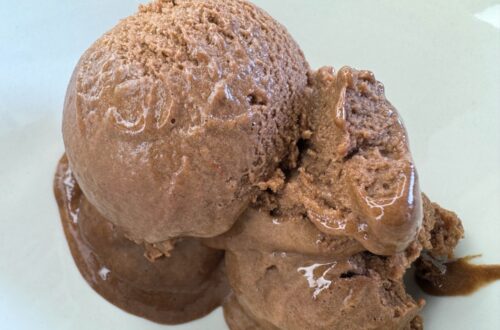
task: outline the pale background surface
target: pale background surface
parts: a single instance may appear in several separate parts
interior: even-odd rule
[[[373,70],[384,84],[389,98],[400,111],[408,128],[424,191],[444,206],[456,211],[463,219],[467,236],[460,246],[458,255],[483,253],[482,262],[500,264],[500,1],[451,1],[289,0],[254,0],[286,26],[302,47],[313,68],[323,65],[347,66]],[[134,12],[140,0],[45,0],[1,0],[0,25],[0,329],[85,329],[162,329],[166,328],[126,314],[104,301],[85,284],[72,262],[61,228],[51,186],[53,171],[63,148],[60,130],[61,113],[65,89],[72,70],[80,55],[91,43],[120,19]],[[429,298],[425,311],[426,329],[500,329],[500,282],[468,298]],[[222,314],[219,310],[205,319],[176,329],[225,329]]]

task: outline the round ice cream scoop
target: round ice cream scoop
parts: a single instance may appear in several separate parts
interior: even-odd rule
[[[346,236],[354,238],[370,252],[379,255],[392,255],[404,251],[416,238],[422,226],[422,204],[417,172],[410,150],[407,132],[396,109],[385,97],[384,87],[371,72],[344,67],[335,74],[330,68],[323,68],[310,75],[313,94],[314,110],[309,118],[312,132],[308,152],[302,159],[302,166],[296,178],[289,182],[283,193],[290,201],[280,200],[281,205],[302,205],[307,216],[321,232],[335,236]]]
[[[225,258],[226,274],[233,293],[226,298],[223,306],[226,320],[231,330],[256,329],[413,329],[410,324],[423,306],[405,293],[402,276],[418,254],[409,257],[410,251],[391,257],[380,257],[364,252],[364,248],[356,240],[343,237],[325,237],[305,218],[282,217],[274,218],[264,211],[249,209],[229,232],[207,243],[226,249]]]
[[[128,312],[155,322],[169,324],[184,323],[204,316],[220,305],[227,295],[229,289],[223,273],[223,251],[211,249],[201,244],[200,240],[195,238],[178,238],[164,255],[153,252],[154,246],[138,245],[126,238],[123,233],[95,210],[82,193],[68,165],[66,156],[59,162],[54,182],[54,190],[59,208],[64,231],[74,261],[82,275],[92,288],[108,301]]]
[[[141,7],[138,13],[125,19],[91,46],[79,61],[68,88],[64,109],[63,136],[70,165],[85,195],[97,210],[134,240],[155,243],[179,236],[211,237],[227,231],[256,195],[259,183],[268,180],[293,145],[298,135],[297,121],[300,111],[299,101],[306,85],[308,66],[300,49],[284,28],[263,11],[243,0],[176,0],[162,0]]]

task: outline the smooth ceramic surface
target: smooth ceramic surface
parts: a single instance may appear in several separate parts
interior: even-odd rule
[[[413,153],[420,173],[422,188],[436,201],[460,214],[466,229],[466,239],[459,245],[458,254],[484,254],[478,262],[500,264],[500,2],[484,0],[450,1],[368,0],[254,0],[286,26],[302,47],[313,68],[323,65],[348,66],[373,70],[386,87],[387,95],[403,116],[410,134]],[[67,82],[80,54],[98,37],[123,17],[134,12],[139,0],[41,0],[2,1],[0,14],[0,329],[45,329],[49,330],[72,329],[168,329],[122,312],[102,299],[85,284],[73,263],[64,239],[52,191],[52,178],[56,163],[63,150],[60,128],[62,106]],[[424,313],[426,329],[500,329],[500,283],[498,282],[468,297],[448,298],[428,298]],[[174,329],[226,329],[220,309],[203,320],[180,326]],[[414,291],[419,298],[423,293]]]

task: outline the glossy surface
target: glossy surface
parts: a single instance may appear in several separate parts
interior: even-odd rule
[[[74,261],[82,276],[92,288],[104,298],[116,306],[130,313],[161,324],[177,324],[184,323],[203,317],[221,305],[230,290],[223,274],[223,252],[205,247],[200,241],[192,238],[180,238],[170,245],[167,258],[158,250],[152,255],[153,247],[136,244],[125,237],[123,233],[96,211],[95,207],[85,198],[69,166],[67,157],[63,156],[59,162],[54,180],[54,192],[59,208],[62,226]]]
[[[348,66],[373,70],[387,88],[388,97],[401,113],[409,133],[412,150],[422,188],[432,199],[457,212],[464,221],[466,236],[456,255],[484,254],[476,263],[494,264],[500,261],[499,219],[500,181],[500,110],[500,67],[500,31],[498,27],[498,1],[467,0],[451,6],[448,1],[375,1],[288,0],[285,8],[281,0],[257,0],[256,4],[264,8],[287,27],[303,49],[313,68],[323,65]],[[54,1],[39,2],[21,0],[4,3],[0,14],[0,37],[2,41],[0,56],[0,71],[4,78],[0,82],[0,181],[0,323],[7,328],[30,329],[168,329],[124,313],[95,294],[82,279],[71,259],[59,221],[51,185],[56,163],[63,151],[60,129],[63,99],[71,71],[82,52],[98,37],[120,19],[134,12],[139,1],[122,0]],[[471,296],[447,298],[428,297],[417,291],[416,297],[426,296],[427,304],[424,313],[426,329],[499,329],[500,283],[495,283]],[[201,321],[181,326],[173,329],[225,329],[222,313],[217,311]]]
[[[375,78],[375,74],[366,70],[358,71],[349,67],[343,67],[334,75],[322,69],[315,79],[320,90],[316,98],[325,100],[311,117],[311,130],[316,131],[311,140],[311,149],[318,152],[316,157],[304,157],[303,163],[304,168],[316,168],[310,173],[317,176],[308,186],[318,186],[319,196],[329,196],[316,199],[323,199],[336,206],[337,210],[332,210],[326,206],[324,211],[315,208],[321,223],[318,227],[321,231],[335,235],[337,231],[354,236],[366,249],[375,254],[388,255],[403,251],[414,238],[422,223],[422,204],[416,170],[409,149],[407,132],[397,111],[386,97],[384,85]],[[343,211],[345,204],[352,213]],[[357,224],[353,231],[352,227],[353,218]],[[325,181],[322,185],[318,185],[318,181]],[[313,218],[312,220],[316,225],[318,220]],[[333,214],[333,222],[328,213]],[[333,229],[329,222],[334,223]],[[334,181],[330,178],[340,178]]]
[[[254,6],[248,5],[241,11],[242,2],[235,0],[228,2],[187,0],[175,5],[166,0],[161,6],[143,6],[139,12],[122,21],[97,41],[84,53],[75,69],[65,100],[63,120],[63,138],[71,167],[85,195],[96,209],[135,240],[156,243],[182,236],[205,237],[217,236],[228,230],[258,192],[256,185],[267,180],[275,171],[279,161],[288,153],[289,144],[298,138],[294,125],[301,110],[300,103],[294,101],[300,98],[307,81],[308,66],[296,43],[276,21]]]

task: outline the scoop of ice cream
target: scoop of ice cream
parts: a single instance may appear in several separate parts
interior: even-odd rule
[[[237,278],[238,282],[230,282],[238,298],[237,302],[246,313],[257,324],[270,323],[277,329],[390,329],[396,330],[408,329],[423,305],[416,302],[405,292],[402,281],[393,281],[379,275],[375,269],[365,268],[363,258],[358,256],[343,260],[322,260],[295,258],[285,255],[265,256],[247,251],[242,253],[229,254],[226,260],[229,270],[238,270],[236,275],[229,273],[231,279]]]
[[[300,166],[284,188],[278,195],[277,206],[274,212],[278,214],[302,214],[323,232],[331,235],[352,237],[359,241],[366,249],[375,254],[390,255],[403,251],[415,239],[422,222],[422,205],[416,170],[409,149],[406,131],[396,110],[385,98],[383,85],[368,71],[359,71],[345,67],[335,74],[327,67],[312,74],[310,78],[312,89],[312,109],[309,116],[309,131],[304,133],[308,139],[303,148],[303,154]]]
[[[210,244],[226,247],[226,270],[233,294],[224,304],[226,319],[232,330],[241,329],[408,329],[424,304],[414,301],[405,291],[402,279],[404,272],[418,256],[421,248],[419,243],[412,244],[406,251],[390,257],[380,257],[364,251],[363,246],[353,239],[325,235],[305,218],[274,218],[265,211],[249,210],[228,233],[218,238],[209,240]]]
[[[405,250],[390,256],[378,256],[366,251],[358,241],[352,238],[328,235],[320,231],[305,217],[293,217],[273,216],[265,206],[248,210],[230,231],[221,236],[205,241],[212,246],[226,249],[226,271],[233,293],[224,301],[224,313],[231,330],[270,329],[422,329],[422,322],[418,314],[424,305],[424,301],[416,301],[406,293],[402,276],[424,250],[429,255],[443,255],[454,249],[463,232],[458,217],[432,203],[424,196],[424,221],[416,238]]]
[[[55,180],[55,190],[60,210],[64,230],[75,262],[85,280],[103,297],[117,306],[131,313],[159,323],[174,324],[191,321],[207,314],[220,305],[227,294],[229,289],[223,273],[223,251],[211,249],[203,245],[195,238],[179,238],[164,255],[159,254],[151,255],[152,247],[145,249],[143,245],[138,245],[124,237],[120,230],[98,213],[81,192],[68,166],[67,159],[63,158],[59,165]],[[152,262],[146,258],[157,259]]]
[[[302,93],[307,81],[308,66],[301,51],[285,29],[260,9],[242,0],[162,0],[141,7],[138,13],[125,19],[91,46],[82,57],[75,70],[67,92],[64,113],[63,132],[66,149],[71,167],[85,195],[101,214],[121,228],[133,239],[155,243],[179,236],[213,237],[228,230],[256,195],[259,184],[267,180],[295,145]]]

